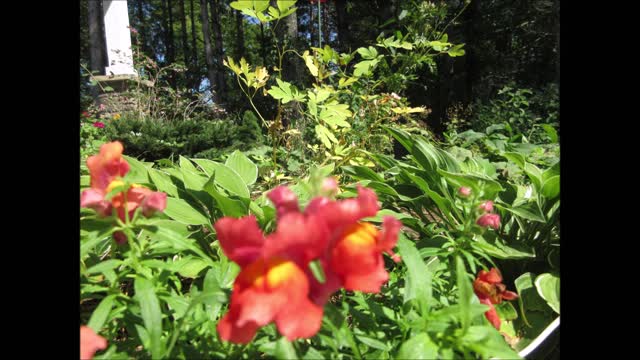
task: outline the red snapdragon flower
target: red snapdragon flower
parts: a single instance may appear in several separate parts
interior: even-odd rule
[[[473,284],[474,291],[481,303],[489,306],[490,308],[485,314],[486,317],[495,328],[499,330],[501,322],[496,310],[493,305],[501,303],[504,300],[515,300],[518,296],[516,293],[506,290],[506,286],[502,282],[502,277],[499,271],[495,268],[491,268],[490,271],[481,270]]]
[[[249,343],[259,327],[275,322],[279,332],[290,340],[311,337],[320,329],[323,309],[308,298],[310,283],[304,270],[312,258],[318,256],[325,246],[326,230],[323,225],[306,218],[301,213],[288,213],[279,218],[277,230],[265,238],[253,215],[237,219],[225,216],[214,224],[221,247],[227,256],[242,267],[235,281],[229,311],[220,321],[217,328],[222,339],[236,343]]]
[[[80,359],[83,360],[92,359],[96,351],[106,349],[107,345],[107,341],[102,337],[98,335],[90,328],[86,326],[80,326]]]
[[[308,338],[316,334],[321,325],[324,304],[331,293],[343,286],[348,289],[376,292],[388,278],[381,254],[384,250],[392,254],[391,249],[395,244],[401,223],[393,217],[384,218],[384,229],[380,232],[371,225],[357,222],[363,218],[375,215],[378,209],[377,200],[374,191],[358,187],[358,198],[339,201],[332,201],[324,197],[315,197],[302,213],[297,198],[289,188],[280,185],[267,195],[275,205],[277,213],[277,229],[265,238],[254,217],[250,216],[239,219],[225,217],[216,222],[215,226],[222,249],[228,257],[240,265],[241,270],[234,284],[229,311],[218,324],[218,331],[222,339],[238,343],[249,343],[259,327],[275,322],[279,332],[291,340],[298,338]],[[321,285],[309,271],[309,262],[320,259],[327,280]],[[343,262],[357,265],[347,266]]]
[[[98,122],[93,123],[93,126],[97,128],[104,128],[105,124],[102,122],[96,121]]]
[[[166,193],[156,192],[137,184],[133,184],[127,191],[113,196],[110,200],[106,200],[105,196],[117,187],[124,185],[122,179],[130,169],[129,165],[122,156],[123,147],[120,142],[112,142],[102,145],[99,154],[87,158],[87,164],[90,174],[90,188],[84,191],[81,196],[81,207],[93,208],[101,216],[109,216],[115,208],[119,218],[125,222],[125,212],[128,212],[130,219],[137,207],[142,207],[143,216],[150,216],[156,211],[163,211],[166,206]]]
[[[493,211],[493,201],[489,200],[483,202],[479,205],[479,209],[484,212],[489,213]]]
[[[483,227],[490,227],[496,230],[498,230],[500,226],[500,216],[497,214],[490,213],[486,213],[479,217],[476,222],[479,225]]]
[[[86,111],[83,111],[81,114],[83,117],[87,118],[91,115]]]

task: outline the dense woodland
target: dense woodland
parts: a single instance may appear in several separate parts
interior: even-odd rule
[[[489,101],[505,86],[530,89],[551,101],[557,101],[557,89],[559,78],[559,1],[541,0],[436,1],[364,0],[332,0],[320,3],[320,18],[316,1],[298,1],[296,12],[279,22],[259,23],[229,6],[229,0],[128,0],[130,25],[138,31],[132,38],[138,52],[138,67],[147,64],[139,61],[142,54],[157,63],[160,68],[179,64],[181,71],[165,71],[160,80],[174,90],[184,90],[185,95],[193,99],[202,94],[210,94],[212,101],[231,113],[251,109],[237,85],[234,73],[222,64],[227,55],[239,60],[243,56],[251,65],[271,67],[279,61],[273,43],[286,41],[299,52],[309,48],[328,45],[340,53],[349,53],[360,47],[374,44],[378,36],[386,37],[397,32],[435,39],[446,33],[453,44],[464,44],[465,55],[456,57],[441,56],[425,61],[416,57],[388,64],[377,69],[381,76],[391,77],[379,90],[397,93],[406,97],[412,106],[425,106],[431,110],[424,120],[431,130],[440,135],[452,119],[452,111],[463,109],[474,110],[468,106]],[[100,1],[82,1],[81,6],[81,62],[88,68],[99,71],[104,68],[104,59],[91,58],[90,13],[100,13]],[[313,81],[300,61],[290,54],[284,58],[284,78],[302,89]],[[276,110],[275,103],[258,94],[257,104],[271,118]]]

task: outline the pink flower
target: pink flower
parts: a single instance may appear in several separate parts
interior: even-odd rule
[[[105,124],[104,126],[104,123],[100,122],[96,122],[92,124],[94,125],[93,126],[97,128],[104,128]]]
[[[478,207],[483,211],[489,213],[493,211],[493,201],[489,200],[488,200],[484,202]]]
[[[490,227],[497,230],[500,226],[500,217],[498,214],[488,213],[481,216],[480,216],[476,222],[477,224],[483,227]]]
[[[138,34],[138,30],[133,27],[130,27],[130,29],[131,33],[136,34]]]
[[[461,197],[468,197],[471,193],[471,189],[468,187],[464,187],[464,186],[459,188],[458,193]]]
[[[106,349],[107,345],[106,339],[98,335],[90,328],[86,326],[80,326],[80,360],[92,359],[94,355],[97,350],[102,350]]]
[[[322,194],[328,196],[334,196],[338,191],[338,184],[335,178],[333,177],[329,177],[324,179],[322,184],[321,191]]]
[[[100,104],[99,107],[99,111],[104,111],[105,109],[106,108],[104,104]]]

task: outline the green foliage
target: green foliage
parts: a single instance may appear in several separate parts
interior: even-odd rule
[[[121,141],[130,155],[150,161],[181,155],[208,158],[217,158],[233,149],[246,150],[253,146],[258,146],[262,143],[263,139],[259,126],[254,115],[248,112],[241,118],[228,118],[220,120],[189,120],[173,122],[165,122],[122,117],[121,119],[108,122],[105,128],[107,139]]]

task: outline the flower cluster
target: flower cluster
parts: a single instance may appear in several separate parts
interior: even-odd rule
[[[489,200],[479,205],[479,210],[484,213],[477,219],[476,223],[483,227],[490,227],[496,230],[498,230],[500,226],[500,215],[493,213],[493,202]]]
[[[506,286],[502,282],[502,277],[499,271],[495,268],[491,268],[490,271],[481,270],[473,284],[474,292],[478,296],[480,303],[488,305],[490,309],[485,314],[486,317],[495,328],[499,330],[501,323],[500,319],[494,305],[500,303],[504,300],[515,300],[518,296],[516,293],[506,290]]]
[[[337,201],[321,196],[312,199],[304,211],[300,210],[297,197],[289,188],[280,185],[267,195],[276,207],[277,227],[273,233],[265,236],[252,215],[240,219],[224,217],[214,224],[220,244],[226,255],[240,266],[241,270],[234,283],[229,311],[219,322],[218,331],[222,339],[236,343],[249,343],[259,328],[274,321],[279,332],[290,340],[311,337],[320,329],[323,313],[323,307],[331,294],[339,289],[377,293],[388,278],[382,255],[385,251],[397,262],[400,258],[390,250],[395,246],[402,223],[393,217],[384,217],[382,231],[361,219],[376,215],[379,208],[376,195],[372,190],[358,186],[358,197]],[[311,261],[318,261],[324,273],[324,282],[317,281],[309,267]],[[323,192],[331,194],[338,184],[331,180],[324,183]]]
[[[82,192],[81,199],[81,207],[92,208],[101,216],[110,216],[114,210],[121,221],[126,222],[126,218],[132,218],[136,210],[140,207],[144,216],[149,217],[156,211],[163,211],[166,206],[166,193],[156,192],[137,184],[131,184],[127,189],[123,177],[128,173],[130,166],[122,156],[123,147],[120,142],[110,142],[101,146],[99,154],[88,157],[87,164],[90,174],[90,188]],[[119,244],[126,241],[124,234],[118,232],[113,235]],[[116,194],[108,200],[105,196],[118,188],[122,188],[126,190]]]

